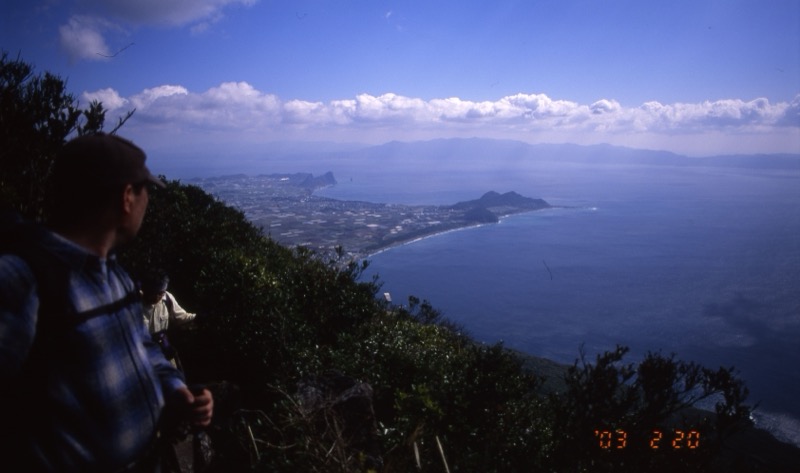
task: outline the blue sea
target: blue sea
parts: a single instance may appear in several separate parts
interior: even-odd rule
[[[550,164],[509,173],[422,173],[404,178],[376,173],[340,179],[340,183],[318,194],[339,199],[412,204],[448,204],[477,198],[487,191],[515,191],[528,197],[543,198],[557,208],[509,216],[499,223],[463,229],[429,237],[372,255],[367,278],[376,273],[396,304],[405,303],[410,294],[429,301],[447,317],[464,326],[477,340],[492,343],[501,341],[508,346],[571,365],[583,349],[590,358],[619,344],[631,347],[630,362],[651,350],[710,367],[735,366],[751,391],[750,401],[758,404],[756,423],[783,439],[800,445],[800,175],[798,171],[703,167]]]

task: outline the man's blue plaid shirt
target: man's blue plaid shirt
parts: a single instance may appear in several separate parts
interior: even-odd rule
[[[0,382],[6,392],[26,394],[15,399],[20,405],[3,406],[18,413],[16,426],[5,425],[3,430],[11,432],[19,450],[12,453],[25,461],[28,471],[117,471],[137,461],[152,445],[166,397],[184,384],[181,374],[164,358],[158,346],[152,342],[143,322],[141,302],[127,299],[135,289],[131,279],[112,257],[102,260],[57,235],[49,234],[44,243],[45,248],[68,266],[68,298],[75,310],[62,315],[50,309],[48,313],[74,318],[41,343],[41,333],[31,356],[37,334],[37,318],[40,306],[36,277],[23,259],[13,255],[0,256]],[[76,317],[88,311],[92,316]]]

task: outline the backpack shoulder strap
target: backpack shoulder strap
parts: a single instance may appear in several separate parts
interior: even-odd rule
[[[37,339],[43,339],[45,344],[55,339],[57,333],[97,316],[117,311],[140,302],[140,295],[124,271],[117,265],[113,266],[116,276],[126,284],[126,296],[121,300],[87,311],[77,312],[70,298],[70,269],[67,264],[46,248],[42,244],[48,236],[48,231],[40,224],[28,222],[19,222],[0,228],[0,253],[16,255],[25,261],[32,273],[38,285],[39,313],[37,323]]]

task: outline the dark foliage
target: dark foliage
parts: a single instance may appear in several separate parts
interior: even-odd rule
[[[651,352],[639,364],[623,363],[628,348],[618,346],[614,351],[598,355],[594,363],[588,363],[584,356],[567,371],[565,392],[550,396],[554,422],[564,433],[558,436],[554,451],[555,464],[570,465],[589,471],[714,471],[714,461],[722,452],[727,436],[750,425],[750,407],[744,404],[748,392],[742,382],[735,378],[732,368],[715,371]],[[692,408],[703,400],[713,400],[717,414]],[[693,432],[691,438],[686,438],[688,432]]]
[[[40,219],[43,214],[45,184],[57,151],[71,133],[88,133],[102,130],[105,113],[100,103],[92,103],[87,110],[78,109],[76,98],[66,91],[66,84],[60,77],[46,72],[42,75],[35,74],[33,67],[19,58],[10,60],[7,52],[1,51],[0,56],[0,145],[0,201],[4,207],[9,207],[30,219]]]

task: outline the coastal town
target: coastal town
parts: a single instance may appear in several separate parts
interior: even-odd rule
[[[551,207],[548,203],[540,199],[527,198],[515,193],[500,194],[489,192],[479,199],[450,205],[407,205],[338,200],[314,196],[314,190],[337,184],[331,172],[318,177],[305,173],[250,176],[241,174],[209,178],[194,178],[185,183],[200,187],[227,204],[238,209],[267,235],[285,246],[302,246],[323,254],[334,252],[339,249],[352,258],[363,258],[382,249],[448,230],[486,223],[495,223],[501,216]]]

